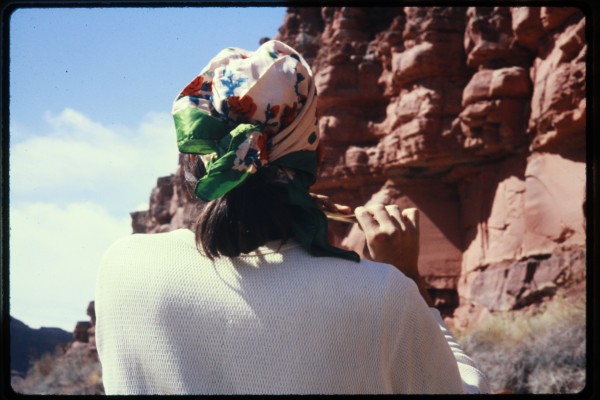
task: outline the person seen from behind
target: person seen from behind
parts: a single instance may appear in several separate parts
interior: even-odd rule
[[[360,259],[356,253],[330,245],[324,210],[345,213],[352,211],[308,192],[316,177],[319,140],[316,111],[317,99],[313,73],[303,57],[288,45],[272,39],[253,52],[237,48],[223,49],[178,95],[172,107],[179,149],[188,159],[188,171],[197,171],[196,196],[206,202],[194,231],[181,229],[166,233],[129,235],[113,244],[105,254],[99,272],[96,291],[96,339],[106,394],[360,394],[383,393],[484,393],[490,391],[485,377],[458,345],[431,301],[418,268],[419,236],[419,210],[379,205],[356,208],[355,217],[365,234],[371,259]]]

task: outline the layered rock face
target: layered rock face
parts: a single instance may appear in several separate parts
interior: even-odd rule
[[[73,333],[73,341],[65,349],[67,355],[72,352],[82,352],[90,356],[97,361],[98,357],[95,338],[95,327],[96,323],[95,308],[95,301],[91,301],[88,305],[87,310],[87,314],[91,319],[88,321],[78,321],[75,326]]]
[[[586,65],[585,15],[575,7],[324,7],[320,8],[289,8],[277,38],[299,50],[313,66],[319,98],[319,120],[323,158],[318,183],[311,189],[354,207],[367,203],[395,204],[420,208],[421,214],[421,248],[420,267],[441,310],[466,322],[481,310],[512,310],[551,297],[560,286],[583,288],[585,273],[585,234],[583,208],[586,179],[585,167]],[[193,224],[199,207],[184,184],[183,167],[172,176],[160,179],[152,194],[149,212],[132,213],[134,232],[159,232]],[[358,227],[331,222],[337,243],[364,254],[364,237]]]
[[[186,179],[185,156],[180,154],[178,170],[172,175],[158,178],[156,187],[152,189],[149,201],[149,209],[146,211],[139,211],[131,213],[133,233],[154,233],[165,232],[180,228],[191,228],[194,226],[198,216],[204,204],[194,196],[194,188]]]

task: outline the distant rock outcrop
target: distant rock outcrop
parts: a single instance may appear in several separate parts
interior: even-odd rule
[[[586,241],[583,209],[586,181],[586,18],[580,9],[569,7],[290,7],[276,38],[298,49],[314,67],[319,98],[319,122],[324,157],[317,183],[312,189],[353,207],[374,202],[418,207],[421,211],[421,269],[441,310],[465,325],[482,311],[513,310],[552,296],[560,287],[582,289],[585,282]],[[184,174],[181,167],[173,176],[161,178],[152,193],[149,211],[132,213],[134,232],[157,232],[193,226],[199,207],[184,184]],[[331,222],[338,243],[363,253],[364,238],[359,228]]]

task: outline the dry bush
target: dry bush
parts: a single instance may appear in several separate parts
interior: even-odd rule
[[[478,367],[487,375],[493,392],[506,391],[513,393],[577,393],[585,388],[586,345],[585,296],[577,299],[558,298],[549,302],[533,313],[515,312],[495,314],[485,323],[458,339],[465,352],[470,355]]]
[[[97,358],[84,346],[79,347],[73,346],[65,355],[59,352],[45,355],[33,363],[24,379],[13,380],[13,390],[18,393],[29,394],[104,394],[101,375],[101,366]]]

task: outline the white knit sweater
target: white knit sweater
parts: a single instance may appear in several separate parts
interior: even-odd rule
[[[107,394],[174,394],[403,393],[451,393],[489,391],[484,377],[458,346],[436,310],[428,308],[413,282],[392,266],[363,260],[359,263],[333,258],[310,257],[295,241],[284,245],[273,242],[248,255],[211,261],[197,252],[193,232],[184,229],[168,233],[132,235],[117,242],[107,251],[99,272],[96,293],[96,340],[103,371],[103,382]]]

